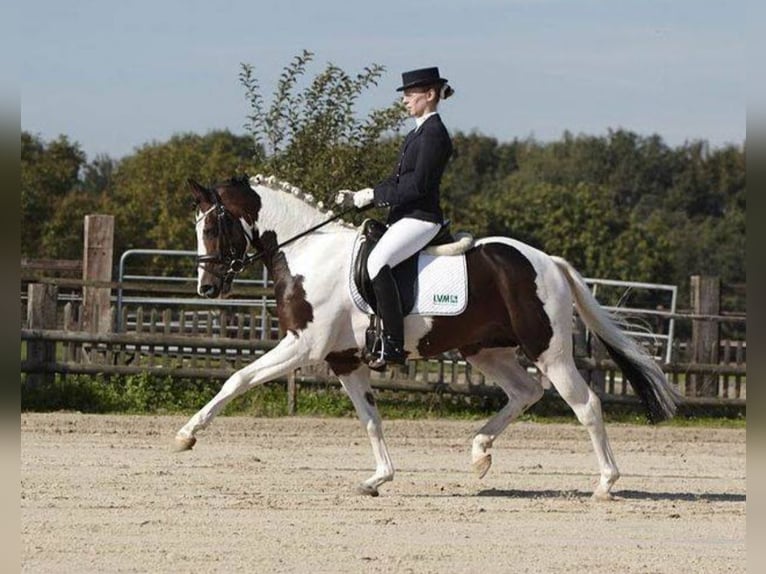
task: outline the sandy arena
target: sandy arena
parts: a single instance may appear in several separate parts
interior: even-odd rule
[[[481,422],[433,421],[384,421],[384,429],[398,475],[374,498],[354,495],[353,488],[373,473],[374,461],[367,436],[356,419],[218,417],[191,452],[172,453],[172,438],[187,418],[172,416],[104,416],[58,413],[21,415],[21,461],[22,563],[24,572],[292,572],[479,573],[502,572],[717,573],[746,571],[746,430],[609,425],[607,429],[622,475],[614,491],[619,500],[596,503],[589,498],[597,477],[597,464],[585,429],[575,424],[514,424],[495,442],[493,468],[479,481],[470,468],[470,441]]]

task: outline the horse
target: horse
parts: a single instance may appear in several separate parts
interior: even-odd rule
[[[395,469],[383,436],[381,419],[371,387],[369,368],[363,358],[370,318],[350,297],[352,258],[358,231],[311,195],[275,177],[235,177],[207,188],[190,178],[187,183],[195,201],[198,262],[197,290],[200,296],[211,298],[229,297],[233,280],[253,258],[261,258],[274,282],[277,316],[284,335],[275,347],[229,377],[216,395],[175,434],[175,450],[190,450],[197,441],[196,437],[232,399],[252,388],[301,368],[325,362],[339,379],[369,437],[376,464],[374,473],[355,488],[359,494],[378,496],[381,485],[394,479]],[[566,261],[511,238],[496,236],[476,240],[464,254],[467,277],[467,301],[461,313],[446,316],[409,314],[404,319],[406,359],[429,358],[454,350],[507,394],[508,402],[476,432],[470,446],[472,468],[480,479],[491,469],[493,443],[509,424],[544,395],[543,383],[522,367],[517,350],[523,353],[570,407],[589,434],[601,474],[592,496],[600,501],[613,498],[612,489],[620,475],[605,429],[600,400],[578,372],[572,353],[573,306],[589,330],[599,338],[644,405],[649,421],[655,423],[672,418],[681,399],[653,358],[621,330],[616,319],[601,307],[576,269]]]

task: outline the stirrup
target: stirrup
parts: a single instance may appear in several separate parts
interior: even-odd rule
[[[379,339],[381,346],[380,352],[368,362],[368,367],[372,370],[379,372],[385,371],[388,365],[404,366],[406,362],[406,354],[403,347],[403,344],[399,345],[394,344],[386,336]]]

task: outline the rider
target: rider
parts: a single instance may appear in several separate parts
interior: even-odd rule
[[[370,361],[369,367],[375,370],[384,370],[389,363],[401,364],[405,363],[403,313],[398,289],[391,269],[425,247],[438,233],[443,223],[443,213],[440,206],[440,180],[453,149],[450,137],[437,112],[438,103],[455,92],[441,76],[437,67],[429,67],[402,73],[402,85],[396,90],[403,92],[403,102],[411,116],[415,118],[416,127],[406,136],[393,174],[372,188],[366,188],[353,193],[354,206],[361,208],[373,203],[377,206],[390,206],[387,222],[388,228],[370,254],[367,267],[377,302],[377,314],[383,322],[383,337],[380,355]]]

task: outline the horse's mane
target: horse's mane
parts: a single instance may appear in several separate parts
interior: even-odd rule
[[[273,175],[265,176],[262,174],[257,174],[249,178],[246,175],[238,178],[231,178],[239,184],[245,183],[252,187],[259,185],[266,187],[274,191],[281,191],[289,194],[299,199],[307,205],[328,217],[332,217],[336,213],[331,209],[326,207],[323,201],[317,201],[313,194],[305,192],[286,181],[280,180]],[[356,226],[341,219],[337,219],[337,223],[349,228],[355,228]]]

